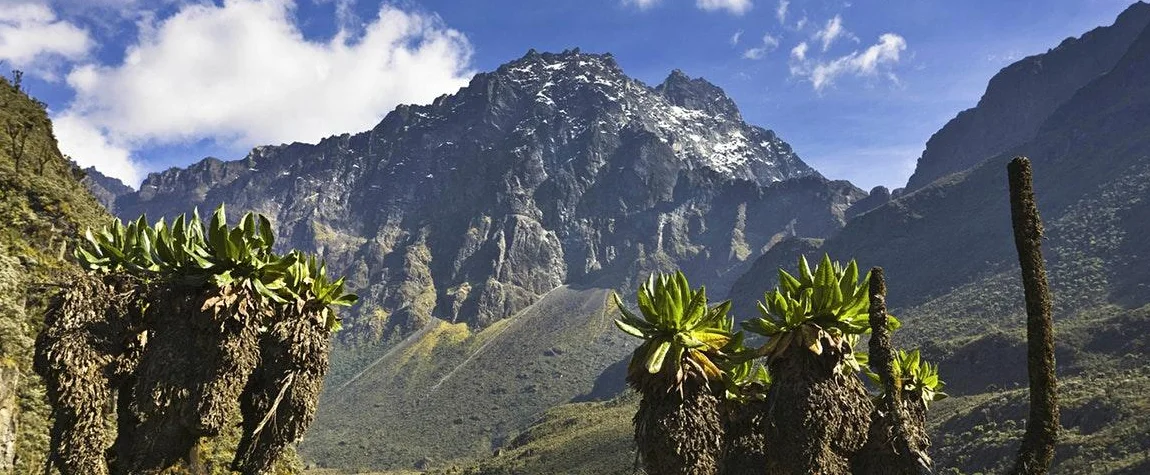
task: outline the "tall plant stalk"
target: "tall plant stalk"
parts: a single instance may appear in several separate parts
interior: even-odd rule
[[[869,293],[869,308],[871,335],[868,346],[870,368],[880,377],[881,395],[876,405],[876,413],[873,417],[867,445],[854,462],[853,472],[857,474],[912,474],[929,473],[932,462],[921,445],[926,440],[924,436],[915,437],[911,435],[911,418],[908,412],[908,405],[904,400],[902,375],[896,373],[895,352],[892,341],[892,332],[888,325],[885,276],[882,267],[873,267],[870,272]],[[924,432],[920,426],[918,432]]]
[[[1046,474],[1051,466],[1059,430],[1059,412],[1055,371],[1052,313],[1052,301],[1041,251],[1043,230],[1034,194],[1030,161],[1024,157],[1016,157],[1008,165],[1012,223],[1022,274],[1027,314],[1027,337],[1030,410],[1023,441],[1012,473],[1022,475]]]

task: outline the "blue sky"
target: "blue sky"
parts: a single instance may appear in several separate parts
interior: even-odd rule
[[[991,75],[1017,59],[1049,50],[1065,38],[1111,22],[1130,2],[1125,0],[971,1],[673,0],[423,1],[335,0],[0,0],[0,61],[25,71],[25,88],[48,104],[64,153],[137,186],[146,173],[191,163],[209,155],[230,159],[240,158],[253,146],[294,141],[313,142],[325,136],[369,129],[398,103],[424,103],[441,94],[455,92],[473,74],[522,56],[527,50],[556,51],[578,46],[585,51],[613,53],[624,72],[655,86],[674,68],[718,84],[736,101],[748,122],[777,131],[807,162],[831,178],[847,178],[862,188],[903,186],[928,137],[959,111],[975,105]]]

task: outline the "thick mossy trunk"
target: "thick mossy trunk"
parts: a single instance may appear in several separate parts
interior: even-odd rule
[[[762,475],[768,473],[768,458],[767,433],[769,429],[769,420],[767,416],[767,402],[755,400],[743,403],[731,401],[724,401],[721,406],[726,424],[725,434],[726,438],[725,450],[720,472],[723,475]]]
[[[899,419],[903,428],[901,434],[896,431],[896,420],[893,411],[881,407],[886,405],[881,403],[873,415],[866,445],[858,453],[852,463],[852,473],[856,475],[916,475],[929,472],[918,464],[910,465],[904,462],[908,453],[911,458],[927,453],[930,443],[926,428],[926,406],[923,402],[919,393],[904,394],[905,399],[901,401],[902,409]],[[904,437],[906,441],[905,445],[899,439]]]
[[[298,441],[314,419],[325,374],[329,367],[330,333],[324,326],[323,318],[315,312],[303,315],[291,315],[272,326],[260,341],[261,366],[251,378],[240,402],[243,421],[243,433],[231,468],[246,475],[255,475],[269,471],[288,445]]]
[[[771,421],[766,442],[775,456],[770,457],[769,473],[805,474],[816,473],[830,475],[850,473],[850,460],[866,441],[873,405],[861,380],[848,368],[841,374],[834,372],[834,367],[842,362],[844,348],[838,348],[833,342],[823,339],[823,354],[817,355],[802,347],[792,347],[782,356],[770,365],[773,380],[769,391],[767,413]]]
[[[1048,285],[1041,249],[1043,230],[1033,189],[1030,161],[1023,157],[1016,157],[1008,166],[1013,231],[1022,273],[1027,314],[1028,369],[1030,389],[1029,399],[1030,409],[1025,433],[1013,473],[1028,475],[1046,474],[1052,462],[1059,429],[1059,411],[1055,370],[1052,312],[1052,299]]]
[[[281,381],[290,376],[292,383],[284,398],[248,458],[257,462],[247,473],[261,473],[269,469],[288,443],[296,441],[312,420],[327,365],[329,333],[313,314],[276,324],[261,337],[259,326],[268,319],[257,313],[259,299],[246,291],[227,288],[198,291],[184,289],[147,287],[129,277],[114,275],[100,279],[85,277],[60,295],[49,308],[46,328],[37,342],[36,369],[45,379],[55,418],[52,436],[51,464],[64,475],[157,474],[187,459],[200,439],[220,434],[242,401],[275,399],[280,386],[248,384],[261,360],[266,364],[259,377]]]
[[[49,464],[65,475],[99,475],[108,473],[107,451],[114,443],[115,431],[111,429],[109,408],[114,408],[113,391],[118,367],[131,365],[118,361],[133,354],[133,329],[138,326],[140,318],[137,310],[137,284],[131,277],[112,275],[101,278],[87,277],[79,278],[71,288],[54,298],[46,314],[46,328],[37,339],[34,366],[45,382],[48,398],[53,408],[54,423],[50,433],[52,450],[49,456]]]
[[[239,315],[232,308],[217,312],[210,304],[215,299],[226,298],[241,302],[251,296],[229,294],[213,289],[208,291],[187,294],[177,291],[158,292],[153,302],[152,322],[147,349],[137,370],[130,410],[137,424],[130,429],[132,438],[125,446],[132,447],[125,467],[128,473],[155,473],[184,459],[200,438],[218,435],[227,419],[229,409],[238,401],[249,376],[258,362],[258,319]]]
[[[634,417],[635,440],[642,465],[648,474],[675,475],[717,475],[723,452],[724,426],[720,411],[721,390],[684,365],[683,370],[687,371],[680,389],[676,388],[676,377],[669,362],[665,363],[661,372],[653,375],[646,372],[645,368],[636,367],[634,357],[627,378],[629,384],[642,395],[638,411]]]

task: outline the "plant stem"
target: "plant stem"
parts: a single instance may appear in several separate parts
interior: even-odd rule
[[[899,455],[897,463],[905,473],[922,473],[929,470],[932,462],[928,456],[911,445],[909,432],[906,425],[907,419],[902,401],[902,383],[894,372],[894,352],[890,330],[887,325],[888,320],[885,301],[886,285],[882,267],[873,267],[870,274],[869,288],[871,337],[869,341],[869,350],[870,362],[879,375],[883,386],[883,395],[879,406],[887,410],[893,426],[894,448]]]
[[[1033,190],[1031,165],[1026,157],[1016,157],[1008,164],[1012,223],[1022,274],[1027,314],[1027,337],[1030,410],[1024,437],[1012,474],[1030,475],[1047,473],[1052,462],[1059,429],[1059,414],[1055,368],[1052,320],[1052,300],[1049,289],[1041,249],[1043,230]]]

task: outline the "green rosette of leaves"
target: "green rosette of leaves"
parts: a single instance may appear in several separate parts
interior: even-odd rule
[[[73,254],[82,267],[92,272],[107,273],[123,272],[148,280],[164,280],[176,285],[198,285],[208,283],[221,287],[241,288],[252,291],[268,304],[298,310],[317,310],[329,330],[337,330],[341,323],[332,308],[350,306],[356,302],[357,296],[346,291],[343,277],[332,282],[327,275],[326,264],[314,256],[297,251],[281,255],[274,251],[275,237],[269,220],[264,215],[247,213],[234,228],[227,225],[224,205],[220,205],[215,211],[210,222],[205,224],[195,210],[189,219],[181,215],[172,220],[170,226],[163,218],[150,226],[145,215],[125,224],[117,219],[94,234],[89,228],[83,241]]]
[[[849,337],[869,333],[869,273],[860,280],[858,265],[853,259],[845,266],[831,260],[825,253],[822,261],[812,271],[804,255],[798,262],[798,276],[793,276],[784,270],[779,269],[779,286],[766,294],[763,301],[758,302],[759,317],[743,322],[743,327],[748,331],[765,336],[769,339],[758,353],[768,358],[768,363],[775,361],[797,348],[818,355],[822,355],[828,342],[841,349],[848,357],[844,358],[845,365],[857,371],[861,366],[853,351],[857,339]],[[890,329],[897,329],[900,323],[893,317],[888,317]]]
[[[631,364],[632,370],[640,368],[650,374],[659,374],[668,365],[676,383],[680,385],[688,373],[693,372],[709,380],[720,381],[724,375],[717,363],[736,340],[733,330],[733,320],[727,316],[730,306],[729,300],[713,306],[708,305],[705,288],[691,289],[685,276],[681,271],[673,274],[653,275],[637,290],[638,315],[627,309],[618,294],[612,296],[622,315],[613,322],[621,331],[645,341],[635,353]]]

